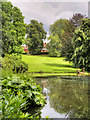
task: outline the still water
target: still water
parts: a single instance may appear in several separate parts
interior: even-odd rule
[[[81,76],[77,77],[73,76],[60,76],[62,77],[57,77],[41,78],[36,78],[37,84],[39,84],[43,89],[42,93],[46,96],[46,101],[47,101],[45,106],[44,107],[40,109],[40,115],[42,118],[46,118],[48,116],[50,118],[88,118],[90,117],[88,113],[88,93],[89,77],[85,76]]]

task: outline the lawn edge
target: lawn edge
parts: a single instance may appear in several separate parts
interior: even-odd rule
[[[31,77],[47,77],[60,76],[77,76],[77,73],[30,73],[31,75]],[[85,73],[84,75],[90,76],[90,73]],[[80,76],[81,76],[81,75],[80,74]]]

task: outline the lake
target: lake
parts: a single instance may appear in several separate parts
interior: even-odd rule
[[[37,78],[35,79],[36,83],[40,85],[41,86],[43,90],[42,92],[45,96],[46,102],[45,106],[36,111],[38,112],[40,117],[43,118],[49,117],[50,118],[90,118],[89,114],[88,113],[88,95],[89,77],[85,76],[59,76],[57,77],[53,77],[41,78]]]

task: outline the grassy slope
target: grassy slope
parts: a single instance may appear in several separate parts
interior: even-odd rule
[[[76,74],[76,68],[73,68],[72,63],[68,63],[70,62],[63,60],[66,58],[62,57],[61,58],[53,57],[48,57],[44,55],[22,55],[22,57],[23,61],[24,61],[28,64],[29,68],[29,72],[33,73],[32,72],[36,73],[43,72],[46,76],[55,73],[53,74],[60,75],[58,74],[70,73],[68,74],[72,73],[73,74],[71,75]],[[41,74],[40,74],[41,76],[43,75]]]

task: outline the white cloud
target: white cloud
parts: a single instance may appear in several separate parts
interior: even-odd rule
[[[13,5],[18,7],[18,9],[19,7],[25,17],[25,21],[26,23],[30,23],[30,20],[33,19],[37,19],[38,21],[43,23],[44,25],[44,27],[48,32],[50,24],[53,24],[57,19],[64,18],[68,18],[72,17],[73,14],[79,12],[77,13],[81,13],[85,15],[88,15],[88,2],[45,2],[45,0],[42,1],[44,2],[30,2],[32,0],[27,1],[29,0],[9,0],[10,1],[11,1]],[[37,1],[35,0],[33,0],[35,1]],[[62,0],[58,0],[60,1]],[[79,1],[81,0],[77,0]],[[88,0],[84,0],[86,1]],[[37,0],[38,1],[40,0]]]
[[[69,18],[73,16],[73,11],[66,11],[62,12],[58,17],[57,15],[58,20],[60,18],[65,18],[65,19]],[[68,17],[67,18],[67,16],[68,16]]]

